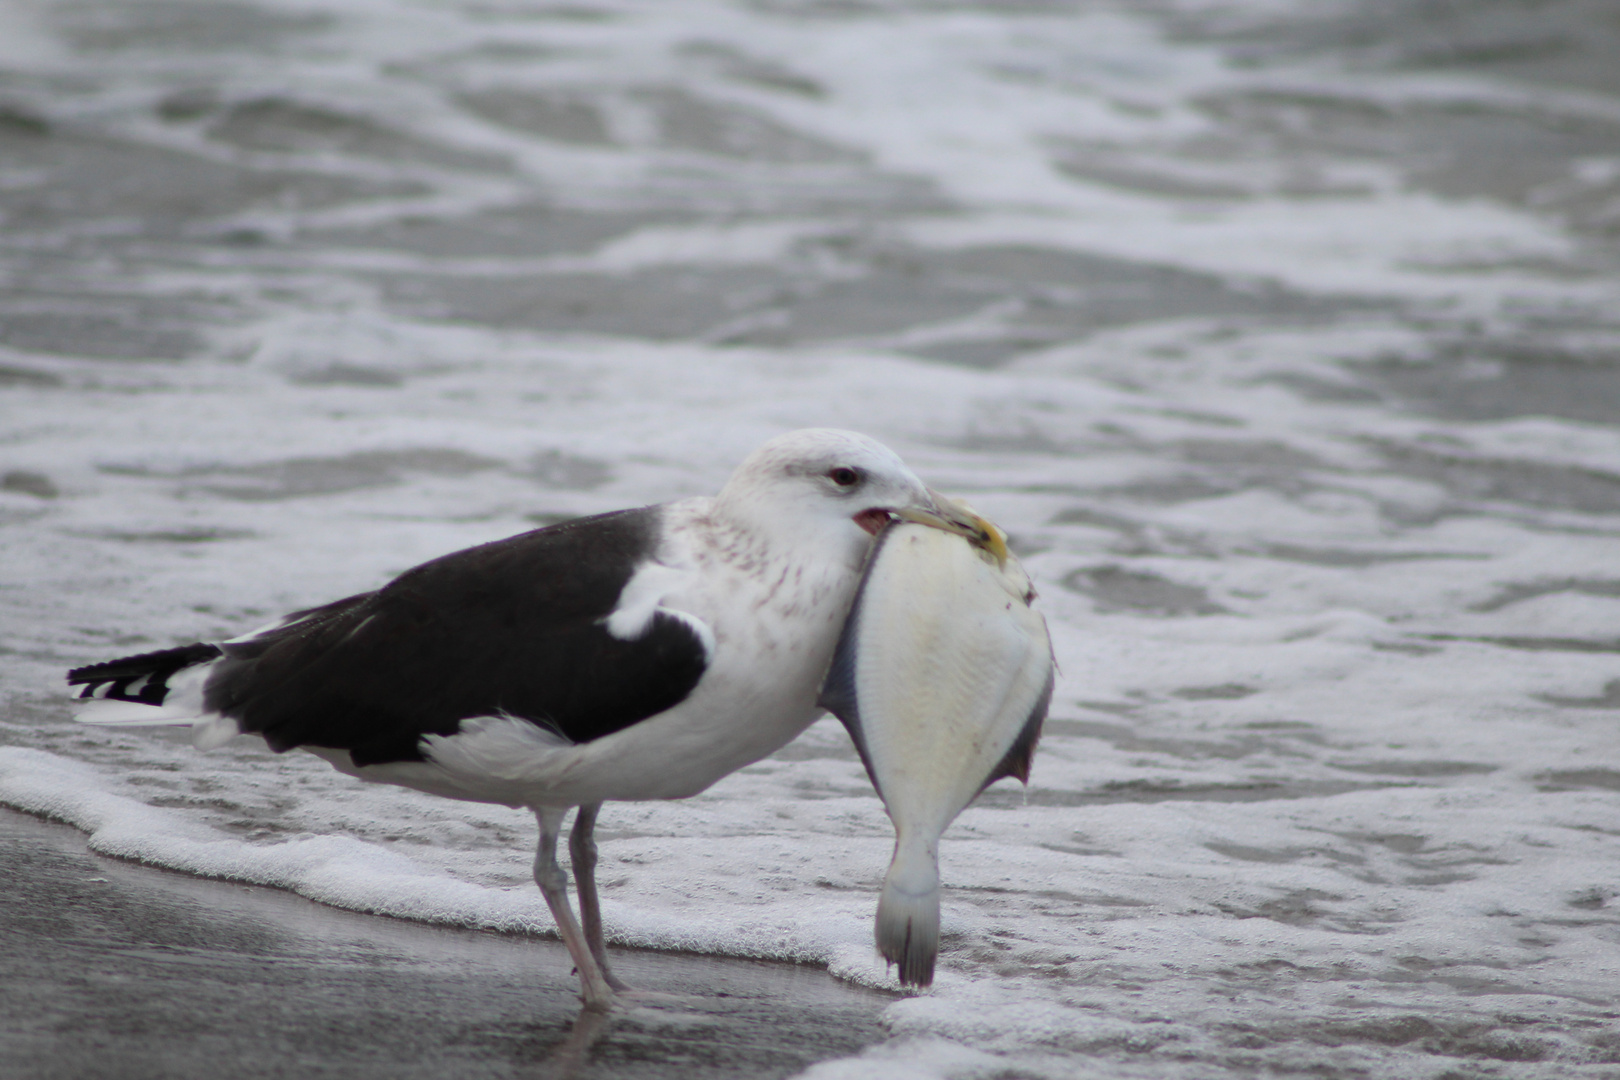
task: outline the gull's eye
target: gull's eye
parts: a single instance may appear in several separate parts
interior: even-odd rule
[[[860,482],[861,476],[857,470],[847,467],[836,467],[828,471],[827,475],[834,483],[843,488],[851,488]]]

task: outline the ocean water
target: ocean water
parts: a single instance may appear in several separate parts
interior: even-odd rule
[[[179,733],[75,727],[60,678],[69,665],[246,630],[284,611],[370,588],[430,556],[568,517],[715,490],[752,445],[793,426],[865,430],[1006,527],[1041,590],[1062,673],[1029,789],[998,783],[942,841],[945,937],[937,986],[886,1008],[889,1041],[810,1077],[1620,1077],[1620,38],[1620,19],[1604,0],[1161,0],[1090,2],[355,0],[11,0],[0,19],[0,802],[75,823],[98,850],[184,871],[279,885],[336,906],[459,925],[546,932],[550,921],[528,875],[535,827],[526,814],[357,784],[307,755],[274,756],[245,739],[201,755]],[[860,984],[894,986],[869,939],[891,840],[887,820],[842,729],[828,719],[780,753],[681,803],[609,805],[600,829],[607,932],[619,944],[799,960]]]

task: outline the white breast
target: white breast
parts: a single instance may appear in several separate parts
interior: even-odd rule
[[[577,791],[588,785],[607,798],[674,798],[695,794],[736,769],[770,755],[802,732],[821,712],[815,700],[855,590],[857,575],[843,560],[719,558],[711,549],[668,555],[696,565],[682,586],[663,595],[662,607],[705,624],[713,634],[709,668],[688,699],[664,713],[580,748],[579,759],[562,789]]]

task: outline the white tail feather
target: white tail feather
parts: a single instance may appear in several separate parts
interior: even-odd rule
[[[203,664],[180,672],[171,677],[168,698],[162,706],[142,702],[94,697],[79,699],[75,717],[78,722],[97,726],[124,727],[177,726],[192,728],[192,743],[201,750],[214,749],[241,732],[236,719],[210,712],[202,702],[202,689],[211,664]]]
[[[233,718],[215,715],[203,719],[192,726],[191,735],[193,745],[200,750],[212,750],[224,744],[241,732],[239,722]]]
[[[75,712],[77,722],[100,726],[189,726],[202,721],[194,712],[182,714],[166,706],[155,706],[139,702],[90,698],[85,699]]]

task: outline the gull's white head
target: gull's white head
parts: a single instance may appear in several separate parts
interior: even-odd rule
[[[858,567],[864,559],[873,534],[896,515],[936,515],[940,511],[931,492],[891,449],[862,434],[834,429],[804,429],[777,436],[759,447],[743,461],[716,498],[715,514],[777,547],[812,548]]]

